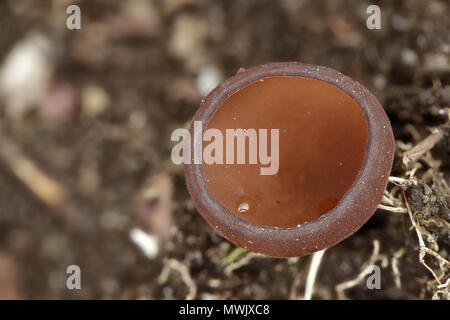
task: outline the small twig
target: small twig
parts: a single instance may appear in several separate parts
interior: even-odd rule
[[[65,202],[67,197],[65,189],[54,179],[45,173],[30,159],[26,156],[19,146],[9,139],[0,130],[0,142],[1,146],[0,151],[0,161],[12,172],[14,176],[26,186],[28,190],[32,192],[36,197],[40,201],[47,206],[53,208],[60,208]]]
[[[411,169],[413,164],[427,152],[431,150],[444,136],[446,129],[443,127],[438,127],[433,130],[432,133],[423,140],[409,150],[404,153],[403,155],[402,162],[409,171]]]
[[[50,213],[56,213],[55,217],[62,219],[75,230],[84,232],[94,227],[92,223],[86,216],[84,211],[80,210],[76,204],[70,201],[69,192],[58,180],[45,172],[26,153],[21,146],[17,144],[7,136],[0,125],[0,164],[4,166],[26,189],[31,195],[48,208]]]
[[[311,300],[314,292],[314,285],[322,259],[326,250],[326,249],[313,253],[311,263],[308,273],[306,281],[305,292],[304,300]]]

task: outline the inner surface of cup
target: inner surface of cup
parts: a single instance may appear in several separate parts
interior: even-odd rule
[[[241,89],[226,99],[213,115],[204,131],[202,147],[203,164],[202,169],[209,193],[224,207],[241,219],[258,225],[285,228],[312,221],[336,207],[342,197],[354,182],[363,164],[368,142],[368,123],[363,111],[349,95],[337,86],[320,80],[298,76],[271,76],[260,79]]]

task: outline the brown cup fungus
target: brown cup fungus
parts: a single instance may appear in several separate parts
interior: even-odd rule
[[[243,158],[231,164],[227,162],[185,164],[185,173],[188,187],[194,203],[200,213],[217,232],[236,244],[253,251],[277,257],[300,256],[330,247],[354,233],[369,219],[376,209],[385,189],[393,160],[394,142],[391,126],[382,107],[374,96],[362,85],[332,69],[293,62],[268,64],[241,71],[211,92],[202,103],[194,118],[194,122],[201,125],[200,135],[208,129],[220,130],[225,142],[235,141],[231,147],[224,142],[218,145],[229,160],[237,160],[239,146],[247,148]],[[194,141],[192,160],[201,158],[209,143],[200,137],[193,124],[190,131]],[[248,133],[240,146],[236,140],[226,140],[228,130],[244,129]],[[270,171],[267,155],[277,156],[278,161]],[[271,132],[278,131],[278,140],[271,140]],[[260,139],[251,147],[250,137]],[[269,143],[278,142],[278,148]],[[265,151],[263,143],[268,143]]]

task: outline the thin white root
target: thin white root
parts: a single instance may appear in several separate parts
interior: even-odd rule
[[[416,232],[419,244],[419,262],[431,273],[434,278],[438,283],[438,287],[443,284],[432,268],[425,262],[425,256],[428,254],[436,258],[442,265],[450,266],[450,262],[442,257],[437,253],[427,247],[423,239],[422,235],[416,222],[413,216],[412,211],[407,200],[406,196],[403,191],[403,195],[405,203],[411,223]]]
[[[443,284],[437,286],[438,289],[443,289],[447,288],[450,284],[450,278],[448,278],[446,282]]]
[[[386,189],[385,191],[381,202],[386,205],[393,206],[395,206],[395,204],[393,200],[388,193]]]
[[[380,209],[391,212],[396,213],[407,213],[407,209],[402,207],[394,207],[388,206],[381,204],[379,204],[378,207]]]
[[[389,176],[388,178],[388,182],[395,183],[393,184],[401,185],[405,184],[409,182],[409,180],[404,178],[392,176]]]
[[[394,254],[391,260],[391,264],[394,280],[394,282],[397,288],[401,288],[401,274],[398,266],[399,262],[399,259],[404,255],[405,251],[402,247],[401,249],[394,253]]]
[[[306,282],[304,299],[307,300],[311,300],[314,292],[314,286],[320,266],[322,259],[326,250],[326,249],[322,250],[314,253],[312,257],[311,263],[307,277]]]
[[[336,290],[338,299],[347,299],[346,294],[345,296],[345,291],[351,288],[356,286],[362,282],[363,282],[367,275],[372,271],[372,267],[380,258],[379,252],[380,248],[379,241],[374,239],[373,244],[374,248],[372,254],[357,277],[351,280],[341,283],[336,286]]]
[[[173,271],[177,271],[180,275],[183,282],[188,289],[188,293],[185,298],[187,300],[192,300],[196,298],[197,292],[197,287],[190,274],[188,267],[180,262],[174,259],[166,259],[164,262],[164,267],[161,273],[158,278],[158,283],[162,284],[167,282],[169,276]]]

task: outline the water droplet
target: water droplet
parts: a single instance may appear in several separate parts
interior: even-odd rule
[[[250,209],[250,205],[248,203],[244,202],[240,204],[238,208],[239,213],[245,213],[249,211]]]
[[[246,215],[255,213],[256,209],[256,202],[251,198],[247,196],[242,196],[238,198],[236,202],[237,210],[239,214],[246,214]]]

